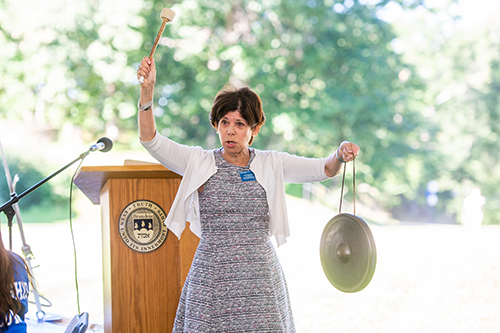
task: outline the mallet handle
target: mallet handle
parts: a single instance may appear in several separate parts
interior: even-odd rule
[[[164,17],[162,24],[156,37],[149,55],[149,58],[152,59],[156,50],[158,44],[162,34],[164,30],[167,23],[168,23],[168,19],[165,19]]]
[[[163,20],[162,24],[156,37],[149,55],[149,59],[153,59],[154,54],[158,45],[159,41],[167,23],[169,22],[169,20],[165,18],[161,19]],[[144,81],[144,77],[142,75],[138,80],[141,85]]]

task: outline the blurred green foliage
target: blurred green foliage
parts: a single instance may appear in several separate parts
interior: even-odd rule
[[[472,187],[479,186],[487,198],[485,223],[500,223],[500,197],[497,191],[500,174],[497,168],[499,100],[500,93],[499,30],[492,24],[474,36],[463,36],[458,30],[450,35],[445,28],[460,21],[454,1],[441,1],[441,7],[431,7],[432,1],[410,0],[393,1],[381,0],[238,0],[234,1],[187,0],[177,3],[166,1],[111,0],[103,1],[88,0],[70,4],[55,0],[49,5],[30,0],[29,5],[7,0],[0,0],[4,12],[0,17],[0,76],[0,117],[41,123],[59,131],[68,124],[78,129],[84,139],[91,142],[97,132],[104,132],[118,144],[138,149],[137,138],[136,104],[139,92],[135,71],[142,57],[147,56],[161,23],[159,13],[165,6],[177,12],[174,22],[167,25],[155,56],[158,72],[155,96],[158,131],[182,143],[210,148],[218,146],[218,138],[207,120],[214,96],[226,83],[250,86],[261,95],[267,120],[254,144],[256,148],[282,150],[305,156],[322,157],[332,153],[344,139],[359,144],[362,152],[356,164],[359,190],[376,201],[400,219],[425,221],[430,218],[425,193],[428,181],[437,180],[440,186],[433,219],[440,221],[460,221],[461,203]],[[40,19],[20,19],[27,10],[40,11]],[[339,186],[334,179],[325,185]],[[479,37],[489,37],[488,43]]]

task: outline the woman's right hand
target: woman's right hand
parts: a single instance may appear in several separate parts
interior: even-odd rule
[[[154,59],[149,59],[148,57],[144,57],[141,62],[140,66],[137,71],[137,76],[138,80],[141,76],[144,78],[144,82],[141,85],[141,89],[146,89],[144,90],[153,91],[156,80],[156,71]]]

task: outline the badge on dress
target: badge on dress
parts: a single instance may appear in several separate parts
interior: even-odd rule
[[[255,175],[254,174],[251,170],[245,170],[247,171],[243,171],[239,172],[241,178],[243,182],[250,181],[255,181],[256,179]]]

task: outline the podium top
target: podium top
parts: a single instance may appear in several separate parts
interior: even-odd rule
[[[181,176],[169,170],[160,164],[142,164],[138,165],[110,166],[83,166],[74,179],[74,184],[90,199],[93,204],[100,204],[100,192],[105,183],[110,179],[181,179]]]

